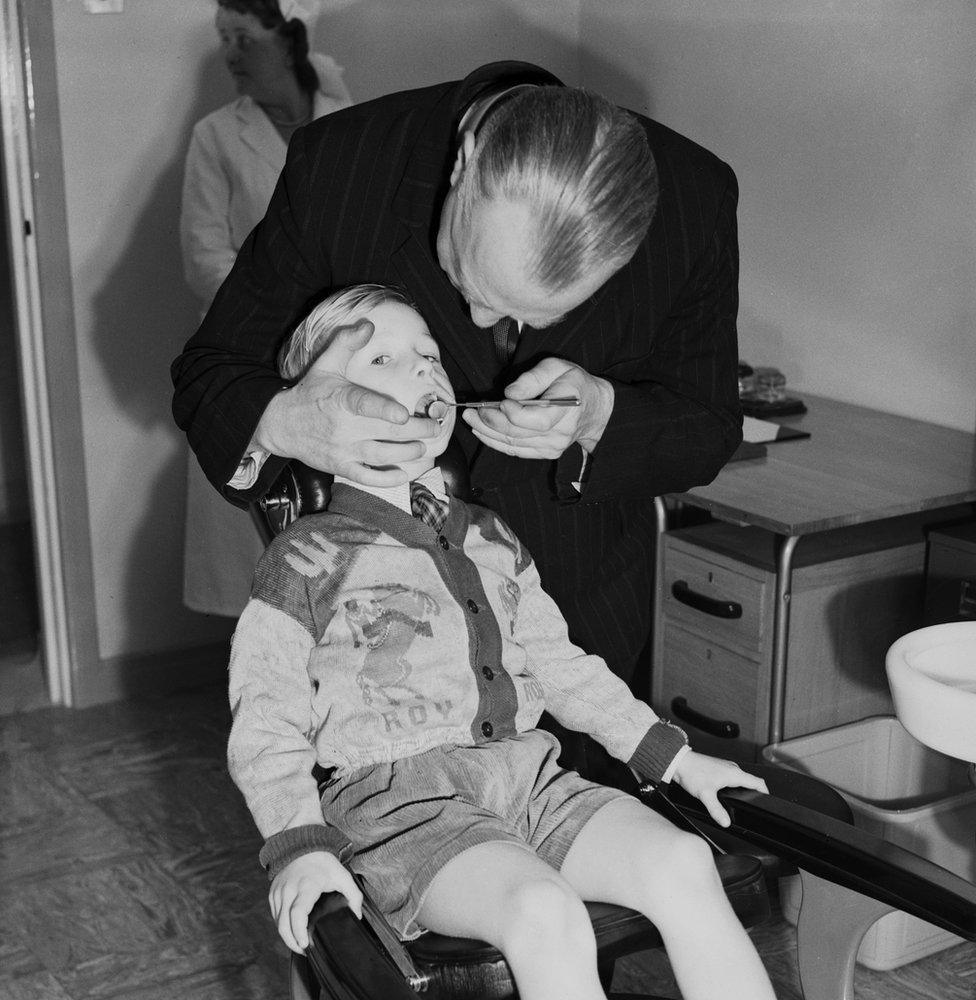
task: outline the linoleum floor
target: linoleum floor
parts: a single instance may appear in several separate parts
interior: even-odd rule
[[[0,716],[0,1000],[286,1000],[288,958],[267,912],[265,879],[255,860],[261,841],[225,769],[224,751],[229,715],[223,690],[215,687],[144,702],[125,702],[81,710],[46,708]],[[972,1000],[976,995],[976,945],[965,944],[892,972],[880,973],[857,967],[857,1000]],[[793,961],[794,933],[787,923],[776,918],[752,933],[775,980],[779,1000],[800,1000]],[[664,960],[650,951],[623,961],[614,987],[678,996]]]

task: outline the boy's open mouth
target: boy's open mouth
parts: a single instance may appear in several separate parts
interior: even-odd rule
[[[436,420],[441,425],[449,412],[449,405],[443,400],[438,397],[435,393],[431,392],[423,395],[418,401],[415,408],[415,415],[421,416]]]

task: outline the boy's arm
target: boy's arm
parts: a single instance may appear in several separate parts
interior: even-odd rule
[[[312,733],[311,690],[306,665],[315,640],[306,628],[291,616],[257,598],[251,598],[240,619],[232,645],[229,688],[233,722],[228,744],[228,764],[231,776],[243,794],[260,833],[267,839],[259,857],[272,879],[297,856],[321,850],[340,856],[348,845],[346,839],[323,820],[317,786],[312,770],[318,758],[308,736]]]
[[[651,707],[634,696],[624,682],[611,672],[602,657],[587,654],[569,639],[565,620],[554,602],[542,588],[534,563],[529,560],[517,579],[520,591],[514,638],[527,652],[529,672],[540,681],[544,690],[547,710],[561,723],[571,729],[589,734],[617,758],[626,762],[645,777],[656,781],[669,779],[675,758],[688,743],[683,731],[658,717]]]
[[[728,827],[730,816],[718,800],[717,792],[726,787],[747,787],[766,792],[763,780],[741,770],[735,763],[700,754],[690,749],[685,731],[658,717],[647,704],[633,696],[626,684],[613,674],[601,657],[587,655],[569,640],[565,621],[554,602],[542,588],[532,562],[518,577],[521,593],[514,637],[529,653],[528,668],[542,684],[546,698],[546,706],[559,722],[574,730],[588,733],[617,758],[624,761],[645,779],[655,782],[674,780],[702,802],[719,826]]]
[[[350,844],[340,832],[324,823],[313,766],[319,760],[309,737],[312,732],[311,691],[306,665],[315,641],[308,629],[294,617],[253,596],[244,610],[235,632],[230,663],[230,693],[233,721],[228,747],[228,764],[233,779],[243,793],[258,828],[266,840],[259,857],[271,880],[269,903],[282,940],[292,950],[301,954],[308,944],[308,916],[321,893],[341,891],[356,915],[361,916],[362,895],[350,872],[342,864]],[[272,574],[284,589],[296,579]],[[259,566],[257,590],[269,560]]]

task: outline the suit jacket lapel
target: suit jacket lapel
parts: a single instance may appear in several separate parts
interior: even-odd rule
[[[594,355],[593,339],[596,334],[596,321],[607,287],[603,286],[596,293],[570,313],[559,323],[541,330],[524,326],[517,342],[512,363],[514,367],[529,366],[543,356],[562,357],[580,364]]]

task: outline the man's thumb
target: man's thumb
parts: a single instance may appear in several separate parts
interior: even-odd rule
[[[328,346],[322,353],[330,370],[342,373],[353,354],[364,346],[372,336],[374,331],[374,324],[365,318],[353,323],[338,327],[335,331]]]

